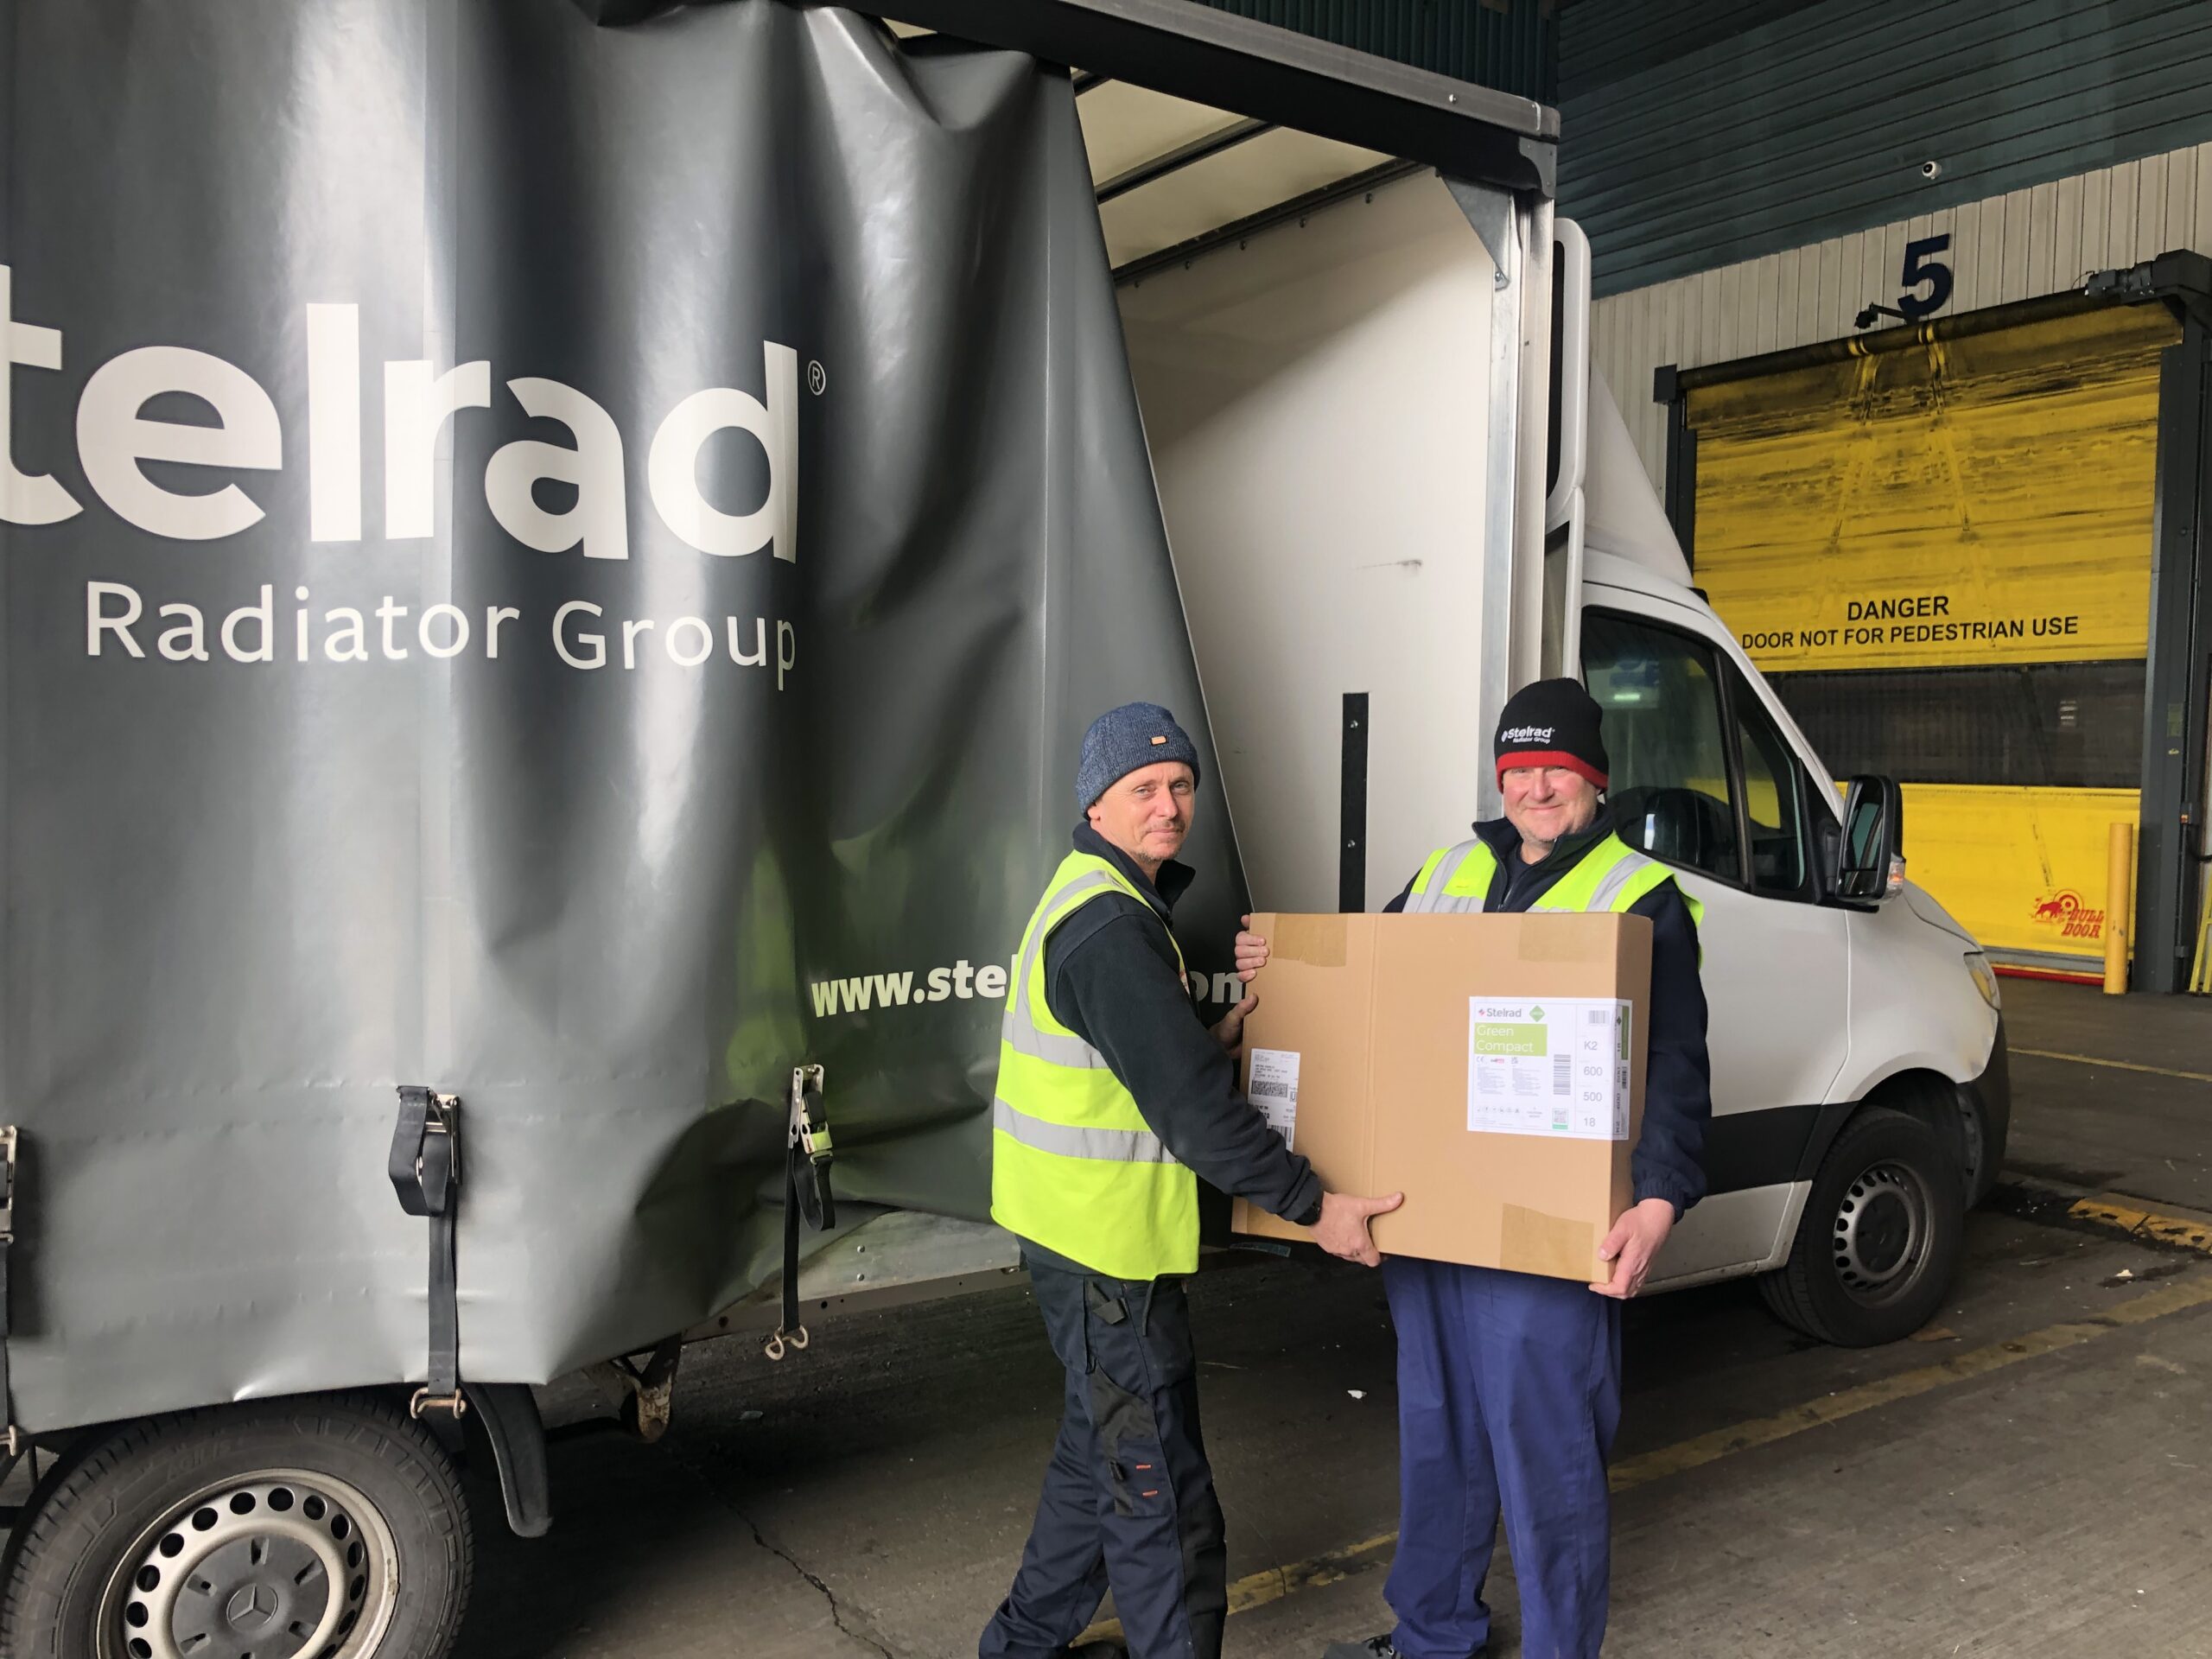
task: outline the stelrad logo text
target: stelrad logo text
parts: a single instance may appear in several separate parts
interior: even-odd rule
[[[198,543],[237,536],[264,520],[251,476],[285,468],[285,435],[276,400],[245,369],[208,352],[165,343],[126,349],[92,369],[76,398],[73,447],[90,494],[130,526],[168,540]],[[308,543],[322,546],[361,543],[372,512],[385,543],[426,540],[437,536],[441,440],[469,411],[493,407],[493,365],[480,358],[442,369],[429,359],[364,363],[357,303],[307,303],[302,322]],[[761,343],[762,396],[724,385],[690,392],[662,414],[645,446],[645,490],[659,520],[686,547],[715,558],[742,558],[768,549],[778,562],[797,563],[799,457],[797,352],[772,340]],[[89,581],[85,589],[86,655],[208,662],[216,648],[235,663],[404,661],[415,651],[442,660],[471,650],[497,659],[503,629],[531,622],[518,606],[484,606],[480,618],[445,603],[415,614],[394,598],[315,611],[304,583],[292,592],[298,611],[281,619],[274,584],[262,584],[221,619],[183,601],[157,606],[166,630],[149,620],[148,599],[128,582]],[[480,485],[491,517],[513,541],[538,552],[618,562],[630,559],[628,455],[616,420],[591,396],[555,379],[524,376],[505,380],[503,391],[525,416],[565,427],[569,443],[518,438],[491,453]],[[762,616],[625,619],[594,631],[603,607],[576,599],[548,613],[545,634],[563,663],[582,671],[649,660],[690,670],[724,657],[741,668],[774,666],[779,690],[797,660],[794,625]],[[17,371],[60,372],[67,346],[62,329],[15,319],[12,268],[0,264],[0,522],[30,528],[65,524],[87,505],[54,474],[18,466],[14,395]],[[766,458],[766,487],[757,506],[733,513],[707,499],[697,474],[708,441],[728,430],[750,435]],[[365,431],[365,379],[380,370],[382,429]],[[149,415],[184,397],[197,401],[213,419],[188,423]],[[186,490],[177,467],[218,469],[229,475],[213,489]],[[365,500],[366,460],[381,460],[381,502]],[[569,504],[556,511],[540,503],[541,483]]]

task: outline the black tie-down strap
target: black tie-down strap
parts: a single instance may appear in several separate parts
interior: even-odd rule
[[[410,1402],[411,1413],[418,1418],[427,1410],[441,1410],[457,1419],[466,1412],[458,1370],[456,1215],[461,1174],[458,1124],[459,1098],[418,1085],[401,1085],[400,1105],[389,1163],[390,1178],[404,1211],[429,1220],[428,1377]]]
[[[12,1391],[7,1351],[12,1331],[10,1305],[9,1260],[13,1242],[18,1131],[15,1126],[0,1127],[0,1417],[4,1417],[4,1440],[0,1441],[8,1467],[22,1454],[29,1443],[17,1428],[13,1413]]]
[[[786,1155],[781,1322],[764,1346],[768,1359],[781,1360],[788,1350],[804,1350],[809,1344],[808,1332],[799,1322],[799,1242],[801,1221],[820,1232],[836,1224],[830,1180],[834,1151],[823,1099],[823,1068],[817,1065],[794,1068],[792,1080]]]

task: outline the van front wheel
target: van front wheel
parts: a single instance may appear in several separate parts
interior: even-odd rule
[[[378,1395],[353,1394],[211,1408],[130,1425],[73,1449],[44,1481],[15,1538],[0,1611],[0,1650],[20,1659],[164,1659],[251,1654],[257,1659],[442,1659],[457,1630],[471,1576],[471,1543],[465,1503],[451,1459],[403,1408]]]
[[[1871,1346],[1901,1339],[1929,1322],[1950,1291],[1963,1251],[1962,1180],[1955,1158],[1936,1131],[1921,1121],[1893,1109],[1870,1107],[1858,1114],[1836,1138],[1812,1184],[1788,1262],[1758,1281],[1767,1305],[1785,1324],[1839,1346]]]

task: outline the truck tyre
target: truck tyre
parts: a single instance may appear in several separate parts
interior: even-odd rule
[[[1900,1339],[1922,1327],[1934,1314],[1950,1290],[1963,1250],[1963,1182],[1954,1155],[1936,1131],[1914,1116],[1885,1108],[1868,1108],[1853,1117],[1839,1135],[1814,1179],[1788,1262],[1758,1280],[1766,1304],[1782,1320],[1810,1336],[1839,1346],[1872,1346]]]
[[[86,1437],[47,1475],[12,1538],[0,1609],[0,1653],[24,1659],[443,1659],[461,1620],[472,1573],[472,1539],[456,1469],[442,1447],[398,1405],[376,1394],[352,1393],[222,1407],[151,1419]]]

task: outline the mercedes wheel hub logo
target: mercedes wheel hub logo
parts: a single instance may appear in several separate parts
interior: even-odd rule
[[[242,1631],[255,1631],[265,1627],[276,1616],[278,1610],[278,1600],[276,1592],[267,1586],[257,1584],[243,1587],[232,1598],[226,1609],[227,1620],[232,1627]]]

